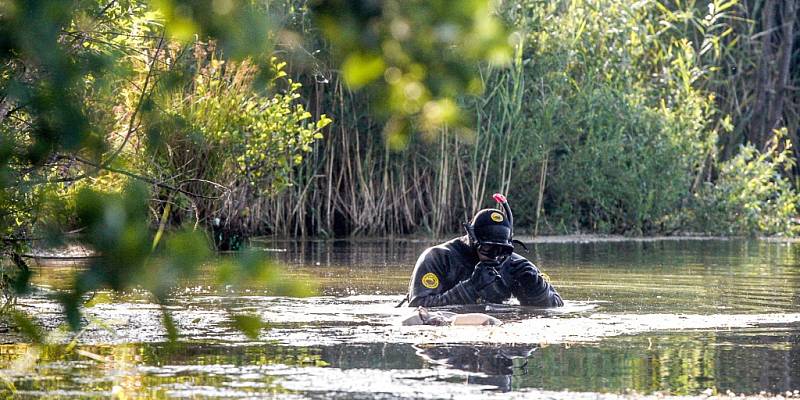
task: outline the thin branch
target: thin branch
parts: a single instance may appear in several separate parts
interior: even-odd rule
[[[96,168],[120,174],[139,180],[146,182],[165,189],[175,191],[191,197],[216,200],[223,196],[208,196],[195,193],[184,190],[179,187],[172,186],[166,183],[157,181],[151,178],[128,171],[103,165],[99,163],[76,156],[75,155],[72,159]],[[211,183],[218,187],[223,189],[226,191],[231,191],[223,185],[204,180],[203,182]],[[70,158],[66,156],[61,156],[59,157]]]
[[[162,30],[162,34],[152,61],[136,106],[130,118],[128,130],[122,144],[104,161],[97,168],[108,169],[113,160],[119,155],[127,144],[135,129],[135,124],[136,118],[141,109],[144,100],[147,93],[147,87],[154,74],[155,65],[158,59],[159,54],[163,48],[165,31]]]
[[[115,4],[117,0],[111,0],[96,16],[96,18],[100,18],[102,16]]]
[[[231,190],[227,187],[221,184],[211,181],[203,179],[195,178],[190,178],[192,179],[187,179],[180,182],[179,182],[178,186],[181,186],[185,184],[193,182],[197,182],[209,184],[225,191],[229,191]]]
[[[44,240],[44,238],[42,237],[0,237],[0,242],[7,243],[23,242],[32,241],[37,241]]]
[[[161,35],[137,35],[123,32],[115,31],[89,30],[83,30],[79,31],[65,31],[62,33],[70,35],[89,34],[111,35],[114,36],[123,36],[131,38],[156,39],[160,39]]]

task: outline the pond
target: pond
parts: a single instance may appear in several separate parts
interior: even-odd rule
[[[433,242],[412,240],[338,241],[261,241],[256,243],[274,255],[286,275],[318,281],[318,295],[307,298],[278,297],[257,288],[237,291],[215,288],[203,277],[181,286],[169,307],[180,329],[179,343],[169,344],[160,323],[159,309],[145,293],[132,292],[86,308],[88,324],[73,349],[55,331],[48,346],[38,347],[18,343],[0,344],[1,387],[17,398],[84,398],[117,396],[124,398],[499,398],[542,396],[553,398],[628,398],[631,394],[660,396],[757,395],[761,393],[797,397],[800,381],[800,244],[741,240],[650,240],[531,243],[527,256],[549,275],[567,303],[561,310],[543,310],[510,305],[473,306],[466,310],[488,312],[506,322],[498,327],[401,327],[396,322],[412,310],[393,307],[403,298],[417,254]],[[36,292],[19,303],[47,327],[55,328],[63,322],[52,295],[81,265],[49,262],[36,268]],[[271,326],[255,341],[232,329],[224,307],[260,314]]]

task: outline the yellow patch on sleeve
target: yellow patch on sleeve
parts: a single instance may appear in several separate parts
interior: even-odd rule
[[[431,272],[427,273],[421,278],[421,282],[423,286],[430,289],[434,289],[438,287],[439,285],[439,279],[437,275]]]

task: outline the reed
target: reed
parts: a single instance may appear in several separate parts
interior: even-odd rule
[[[373,108],[372,92],[350,90],[332,64],[331,50],[309,26],[306,14],[290,15],[304,7],[288,7],[283,22],[303,38],[303,46],[281,48],[279,54],[292,61],[286,72],[303,87],[298,90],[304,108],[315,120],[329,114],[335,122],[324,130],[324,138],[309,143],[300,165],[289,165],[271,178],[280,186],[266,191],[274,182],[238,178],[239,170],[227,160],[229,154],[194,142],[191,135],[176,136],[166,151],[171,156],[158,175],[167,180],[172,170],[197,179],[186,184],[189,189],[210,194],[218,193],[205,180],[220,181],[234,189],[221,199],[191,200],[176,196],[173,221],[192,220],[208,224],[220,215],[230,229],[246,235],[317,236],[429,234],[439,236],[455,233],[480,208],[494,206],[487,200],[493,191],[508,193],[517,213],[518,232],[549,233],[584,231],[634,234],[670,232],[698,225],[685,217],[693,214],[699,192],[707,193],[726,161],[740,152],[739,144],[755,140],[752,120],[761,87],[750,84],[764,70],[758,62],[769,54],[782,57],[795,47],[787,30],[772,33],[768,54],[762,40],[766,22],[789,21],[792,4],[772,3],[778,16],[764,17],[763,4],[749,1],[669,2],[646,1],[628,4],[606,0],[541,1],[518,0],[499,11],[516,30],[514,60],[507,68],[481,66],[482,95],[461,98],[468,129],[448,126],[438,133],[413,135],[404,152],[391,151],[383,135],[385,115]],[[787,138],[793,142],[797,133],[798,107],[796,62],[787,70],[767,69],[770,85],[780,86],[783,100],[771,99],[767,117],[787,126]],[[225,69],[233,77],[227,90],[239,91],[235,69]],[[230,93],[220,92],[214,96],[230,97]],[[182,155],[176,149],[192,148]]]
[[[439,235],[460,231],[460,225],[480,208],[493,205],[486,201],[493,191],[508,192],[517,209],[520,228],[548,232],[572,232],[576,230],[637,233],[665,231],[673,214],[683,212],[689,198],[714,174],[717,133],[726,130],[728,122],[721,98],[708,95],[715,92],[725,93],[720,68],[737,50],[752,26],[738,16],[753,5],[730,2],[663,4],[648,1],[631,5],[599,1],[543,2],[518,0],[503,10],[504,16],[518,31],[515,58],[510,68],[483,68],[481,78],[486,91],[481,96],[462,99],[466,117],[472,121],[470,134],[456,134],[449,128],[432,137],[414,137],[404,153],[391,152],[380,137],[381,119],[374,119],[367,93],[348,91],[335,71],[325,71],[330,83],[310,85],[317,78],[305,76],[307,105],[334,111],[335,125],[323,143],[318,143],[307,164],[293,175],[293,185],[270,202],[270,214],[276,218],[274,233],[281,235],[381,235],[419,233]]]

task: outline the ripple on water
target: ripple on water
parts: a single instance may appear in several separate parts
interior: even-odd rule
[[[26,351],[23,344],[10,345],[0,356],[2,368],[24,396],[103,397],[126,391],[151,397],[408,398],[538,397],[623,399],[628,388],[638,392],[701,395],[709,388],[748,393],[796,390],[800,381],[800,315],[796,312],[800,303],[800,246],[735,241],[674,242],[538,243],[529,257],[547,272],[567,302],[563,309],[543,310],[510,305],[463,307],[460,311],[492,313],[506,323],[493,327],[406,327],[396,325],[412,309],[397,307],[416,256],[429,242],[328,245],[324,242],[291,245],[278,256],[287,261],[286,273],[313,277],[320,282],[323,296],[298,299],[271,296],[255,287],[246,291],[216,290],[203,278],[187,283],[185,290],[178,290],[169,308],[181,332],[180,347],[165,346],[159,306],[149,303],[146,293],[119,296],[85,309],[90,322],[81,338],[86,352],[99,354],[95,359],[54,348],[43,353],[37,371],[28,373],[12,369],[11,360]],[[22,306],[51,329],[63,323],[59,306],[49,297],[65,278],[37,282],[45,289],[21,301]],[[225,309],[258,314],[273,326],[253,342],[232,328]],[[63,344],[69,336],[53,337]]]
[[[654,331],[697,329],[721,329],[744,328],[766,323],[785,324],[800,321],[800,313],[748,314],[680,314],[654,313],[624,314],[603,312],[603,303],[567,301],[563,309],[546,310],[510,305],[499,305],[460,307],[462,311],[490,313],[505,321],[504,325],[493,327],[463,327],[399,326],[398,321],[414,310],[407,308],[394,308],[394,296],[382,296],[286,298],[263,296],[204,296],[198,297],[178,298],[170,310],[184,340],[232,342],[246,342],[250,341],[231,327],[225,306],[235,312],[254,312],[274,327],[262,334],[259,340],[306,346],[347,342],[440,343],[535,343],[592,342],[608,337]],[[82,341],[89,343],[161,342],[167,333],[160,327],[160,308],[152,303],[101,303],[84,311],[89,319],[103,321],[103,324],[91,324],[82,335]],[[59,307],[42,298],[24,302],[25,306],[49,325],[57,325],[61,317]]]

